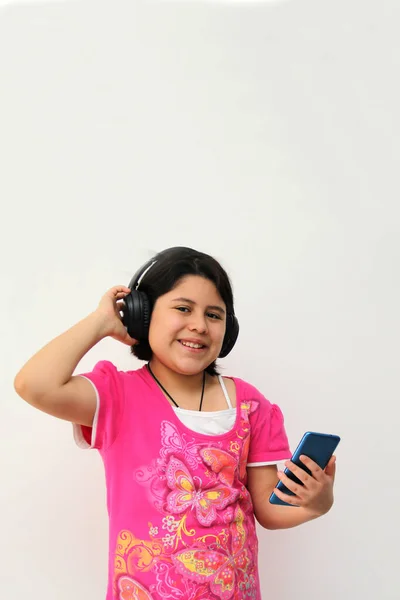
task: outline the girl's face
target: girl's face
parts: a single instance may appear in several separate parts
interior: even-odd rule
[[[155,359],[160,361],[164,365],[175,372],[186,375],[193,375],[201,372],[218,357],[222,347],[226,325],[226,307],[213,282],[200,276],[188,275],[181,279],[173,290],[159,297],[155,303],[152,314],[149,331],[149,343]]]

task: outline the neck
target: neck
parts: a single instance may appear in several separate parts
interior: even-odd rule
[[[173,395],[173,390],[179,390],[184,393],[197,393],[201,390],[203,381],[203,371],[196,374],[185,374],[174,371],[162,363],[154,356],[153,356],[149,364],[153,373],[166,389]]]

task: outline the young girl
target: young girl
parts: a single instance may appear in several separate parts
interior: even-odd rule
[[[47,345],[31,358],[16,376],[15,389],[21,397],[37,408],[74,424],[75,439],[80,446],[99,450],[105,466],[109,520],[109,572],[107,600],[148,600],[152,599],[201,600],[260,599],[255,518],[265,529],[292,528],[327,513],[333,504],[334,456],[324,472],[311,459],[304,457],[304,463],[311,471],[311,476],[287,460],[291,456],[281,411],[250,384],[238,378],[218,376],[216,359],[227,355],[235,344],[238,330],[229,278],[219,263],[210,256],[188,248],[172,248],[159,253],[134,276],[129,287],[115,286],[104,295],[95,311]],[[121,372],[108,360],[97,363],[92,372],[77,376],[72,375],[82,357],[106,335],[130,346],[132,353],[147,364],[136,370]],[[296,485],[275,467],[283,460],[304,485]],[[271,505],[268,500],[272,491],[294,507]],[[285,495],[275,487],[278,477],[295,495]]]

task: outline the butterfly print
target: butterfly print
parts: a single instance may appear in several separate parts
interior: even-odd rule
[[[218,474],[221,482],[229,486],[232,486],[237,465],[237,461],[232,455],[225,451],[217,448],[206,448],[201,450],[200,449],[200,454],[206,464],[210,466],[212,471]]]
[[[166,460],[171,454],[176,455],[180,455],[191,468],[195,468],[201,463],[198,453],[198,445],[193,438],[189,441],[186,441],[187,435],[185,434],[181,435],[175,425],[167,421],[162,421],[161,426],[162,447],[160,453],[161,457]]]
[[[169,462],[167,467],[166,474],[168,486],[172,490],[168,495],[166,499],[168,510],[174,514],[178,514],[194,508],[197,520],[203,525],[209,526],[217,519],[217,510],[222,510],[237,499],[239,491],[229,487],[222,483],[212,484],[212,487],[207,487],[201,490],[201,483],[196,487],[194,480],[184,463],[173,456]]]
[[[198,583],[209,583],[210,591],[222,600],[229,600],[237,595],[240,581],[244,580],[252,562],[249,550],[244,547],[246,540],[246,533],[243,526],[244,516],[240,508],[237,508],[234,522],[230,527],[231,539],[231,547],[230,552],[218,547],[214,549],[209,548],[189,549],[179,552],[171,557],[178,571]]]
[[[118,600],[153,600],[153,596],[140,584],[134,580],[126,576],[120,578],[118,585],[119,593]]]

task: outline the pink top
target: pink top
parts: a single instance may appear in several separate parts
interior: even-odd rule
[[[180,420],[145,366],[135,371],[121,372],[109,361],[100,361],[92,372],[84,375],[94,384],[98,398],[98,408],[93,428],[77,427],[77,435],[91,447],[99,450],[104,463],[107,487],[107,503],[109,515],[109,574],[106,600],[200,600],[261,599],[257,561],[257,539],[251,498],[246,486],[246,465],[284,460],[291,456],[280,408],[265,399],[257,389],[238,378],[234,378],[237,397],[236,420],[232,430],[220,435],[206,435],[187,428]]]

